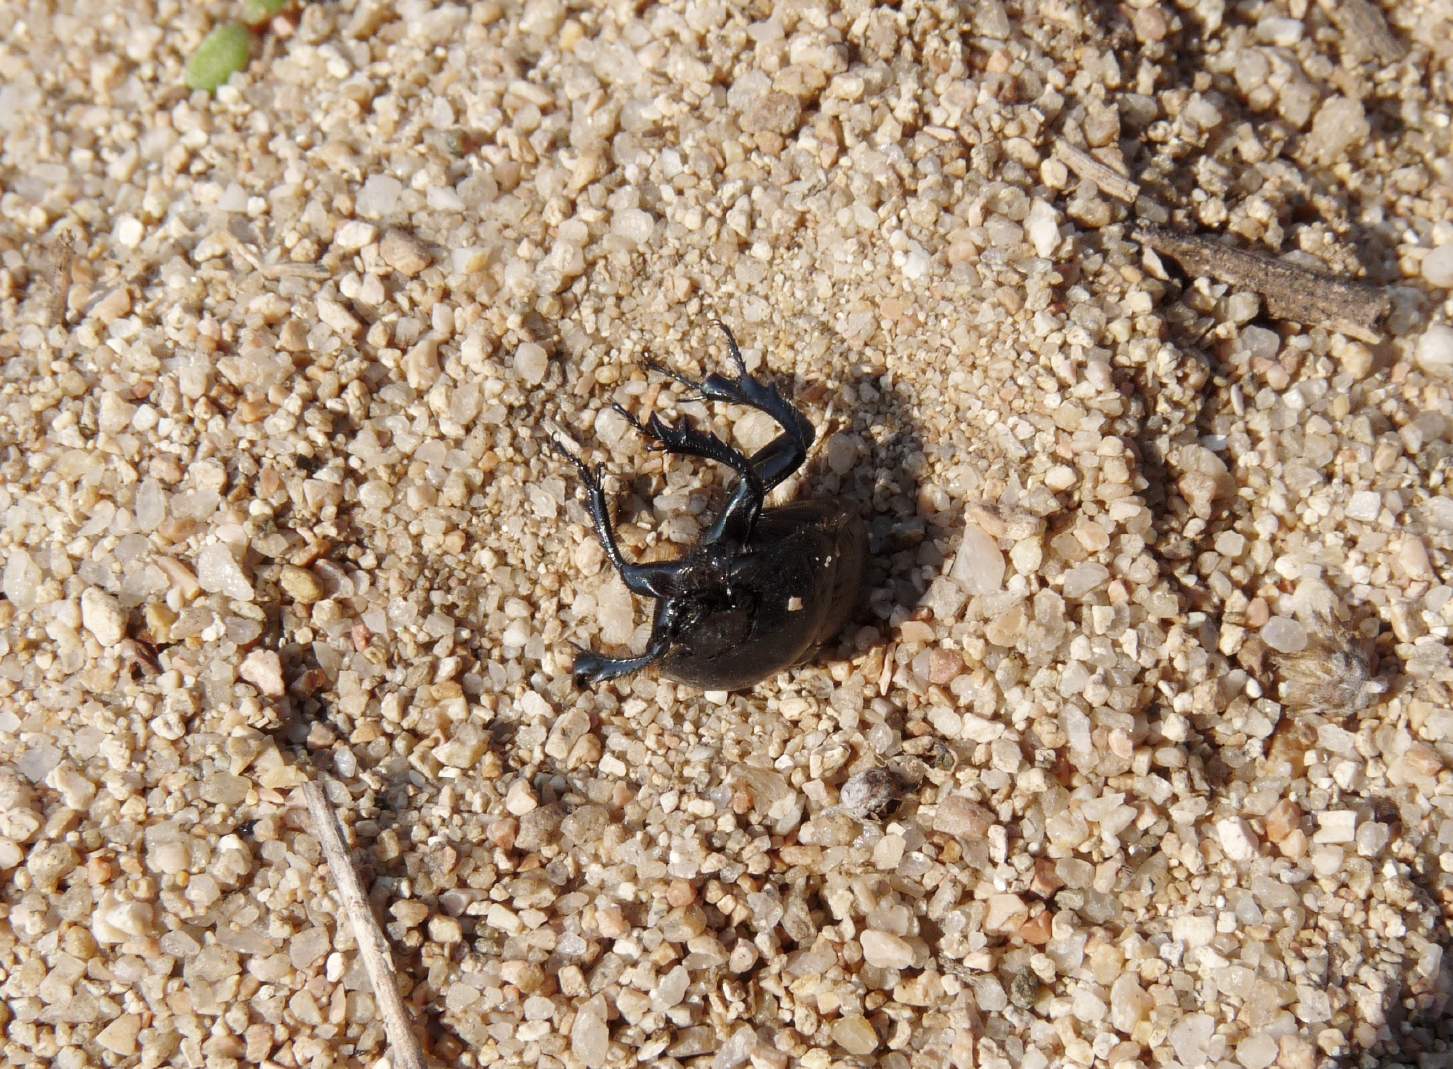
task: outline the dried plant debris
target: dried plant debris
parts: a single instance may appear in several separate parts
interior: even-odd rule
[[[268,21],[267,51],[212,94],[183,89],[188,51],[237,5],[28,3],[0,40],[0,1061],[6,1068],[377,1066],[390,1040],[298,788],[324,777],[428,1058],[456,1069],[911,1066],[1264,1068],[1433,1062],[1445,1055],[1453,868],[1453,485],[1453,230],[1450,0],[1379,5],[1407,58],[1381,67],[1345,63],[1346,38],[1314,4],[1296,2],[788,4],[308,3]],[[576,485],[535,431],[561,415],[620,477],[608,483],[622,553],[641,562],[673,559],[700,539],[733,480],[723,465],[654,453],[613,406],[759,450],[778,432],[760,413],[701,403],[643,370],[651,357],[695,379],[711,373],[712,318],[733,324],[748,368],[775,381],[823,432],[806,464],[766,502],[842,498],[870,524],[865,604],[822,654],[743,693],[698,692],[650,673],[574,690],[573,645],[644,650],[652,625],[582,521]],[[1316,258],[1350,278],[1364,249],[1396,298],[1372,345],[1321,327],[1356,303],[1267,324],[1257,284],[1206,277],[1177,295],[1132,232],[1157,207],[1186,230]],[[1375,668],[1315,642],[1323,586],[1377,634]],[[1189,317],[1218,319],[1214,368],[1181,349]],[[1071,144],[1140,189],[1088,169]]]
[[[1381,288],[1364,283],[1344,280],[1280,259],[1236,247],[1224,241],[1193,234],[1183,233],[1144,223],[1136,232],[1138,238],[1157,251],[1169,255],[1190,273],[1207,275],[1260,295],[1270,317],[1334,329],[1366,342],[1378,342],[1384,337],[1379,327],[1392,308],[1391,296]]]
[[[1321,616],[1305,626],[1295,621],[1284,620],[1290,630],[1300,629],[1301,639],[1283,639],[1283,651],[1275,657],[1281,697],[1287,708],[1297,711],[1309,711],[1332,718],[1354,716],[1374,706],[1388,688],[1387,681],[1374,675],[1372,660],[1365,643],[1341,622],[1330,616]]]
[[[840,790],[840,803],[844,809],[865,819],[880,820],[894,814],[900,806],[906,785],[896,772],[887,768],[871,768],[855,774],[845,781]]]

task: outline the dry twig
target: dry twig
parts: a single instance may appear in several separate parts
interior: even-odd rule
[[[302,787],[329,870],[340,898],[342,909],[350,921],[375,998],[381,1012],[395,1069],[427,1069],[427,1064],[398,991],[390,951],[381,928],[374,917],[344,841],[335,813],[320,783],[311,780]]]
[[[1139,194],[1139,185],[1088,152],[1064,140],[1058,140],[1055,146],[1056,155],[1077,175],[1092,182],[1103,192],[1127,203],[1134,204]]]
[[[1177,232],[1143,223],[1136,232],[1136,238],[1155,250],[1174,258],[1188,273],[1206,275],[1261,295],[1267,313],[1274,318],[1327,327],[1369,343],[1379,341],[1378,327],[1392,306],[1386,291],[1367,284],[1340,279],[1209,238]]]

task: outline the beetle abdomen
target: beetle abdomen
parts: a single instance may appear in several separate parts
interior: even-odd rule
[[[859,516],[833,502],[802,502],[762,512],[749,549],[733,561],[730,586],[740,594],[735,605],[702,614],[661,660],[663,674],[683,684],[710,690],[741,690],[807,657],[842,628],[855,606],[865,563],[866,533]]]

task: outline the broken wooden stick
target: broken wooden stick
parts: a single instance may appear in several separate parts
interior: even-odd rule
[[[382,930],[374,916],[347,848],[335,813],[320,783],[309,780],[302,788],[326,862],[339,896],[342,909],[351,924],[369,981],[381,1014],[390,1049],[394,1069],[427,1069],[427,1064],[398,990],[390,952]]]
[[[1135,232],[1136,238],[1156,251],[1172,257],[1191,275],[1205,275],[1259,294],[1270,317],[1329,328],[1371,344],[1380,340],[1379,326],[1391,308],[1391,300],[1385,290],[1368,284],[1341,279],[1258,253],[1244,250],[1210,238],[1178,232],[1144,223]]]
[[[1124,202],[1134,204],[1139,194],[1139,185],[1087,151],[1064,140],[1058,140],[1055,145],[1055,153],[1068,168],[1081,178],[1089,180],[1103,192]]]

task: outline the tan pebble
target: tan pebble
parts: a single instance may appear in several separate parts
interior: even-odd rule
[[[671,880],[667,888],[666,897],[669,904],[676,908],[682,908],[691,904],[695,899],[695,890],[690,882],[681,879]]]
[[[431,940],[437,943],[448,944],[460,942],[462,938],[462,931],[459,921],[455,918],[444,915],[434,915],[428,922],[428,933]]]
[[[868,928],[860,934],[860,942],[864,957],[868,964],[876,967],[894,969],[905,968],[912,964],[914,957],[913,949],[909,943],[900,937],[888,932]]]
[[[1053,915],[1046,909],[1027,921],[1019,927],[1018,936],[1025,942],[1032,945],[1044,945],[1050,941]]]
[[[1300,829],[1295,829],[1286,835],[1278,845],[1282,854],[1291,859],[1298,859],[1306,855],[1308,844],[1308,836]]]
[[[1411,580],[1427,580],[1434,576],[1428,552],[1422,540],[1415,535],[1407,534],[1402,537],[1397,559],[1403,574]]]
[[[279,576],[280,585],[293,599],[303,604],[312,604],[320,600],[324,595],[323,586],[310,570],[293,565],[284,565]]]
[[[432,259],[425,245],[413,235],[405,231],[397,229],[391,229],[385,233],[380,246],[380,252],[385,263],[395,270],[410,277],[417,275],[430,265]]]
[[[831,1031],[835,1042],[851,1054],[861,1056],[870,1054],[877,1049],[879,1042],[878,1036],[871,1023],[861,1015],[853,1015],[834,1022]]]
[[[1267,839],[1274,843],[1280,843],[1299,826],[1301,815],[1299,807],[1289,799],[1283,799],[1262,819]]]
[[[930,651],[929,662],[929,682],[935,685],[946,685],[962,673],[964,665],[963,656],[956,651],[940,648],[936,648]]]
[[[421,901],[410,899],[401,899],[391,905],[389,912],[401,924],[408,928],[416,927],[427,919],[429,914],[429,907]]]
[[[142,1024],[138,1014],[127,1013],[119,1016],[96,1035],[96,1042],[103,1047],[120,1056],[129,1056],[136,1053],[136,1041]]]
[[[1030,886],[1030,890],[1041,897],[1048,898],[1065,885],[1057,874],[1055,859],[1041,857],[1035,860],[1035,873]]]
[[[983,925],[987,930],[1005,932],[1017,929],[1026,920],[1027,908],[1021,898],[1014,894],[996,894],[989,897],[987,911]]]
[[[518,821],[513,818],[503,818],[491,822],[486,829],[486,834],[489,841],[498,848],[507,850],[513,848],[518,829]]]
[[[244,659],[238,671],[241,678],[257,687],[265,695],[271,697],[281,696],[285,690],[285,685],[280,658],[277,652],[272,650],[253,650]]]
[[[538,802],[527,780],[521,778],[514,781],[506,793],[505,804],[507,811],[516,816],[522,816],[538,807]]]
[[[81,617],[83,625],[104,648],[117,645],[125,638],[126,618],[116,599],[98,588],[88,588],[80,595]]]

